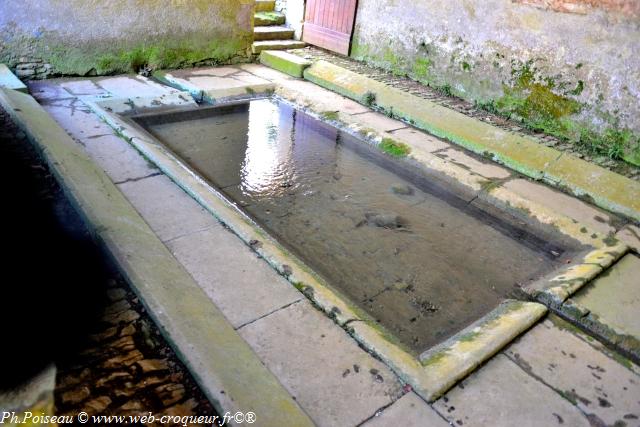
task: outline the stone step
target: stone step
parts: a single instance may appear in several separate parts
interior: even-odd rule
[[[256,5],[255,10],[257,12],[267,12],[274,11],[275,7],[275,0],[256,0],[255,5]]]
[[[293,39],[294,35],[294,30],[284,26],[264,26],[260,27],[254,27],[254,41],[275,40],[284,40]]]
[[[297,49],[305,47],[306,43],[300,41],[294,40],[268,40],[264,41],[257,41],[253,43],[252,47],[252,51],[254,54],[258,54],[264,50],[280,50]]]
[[[301,78],[305,69],[311,66],[311,61],[305,59],[299,56],[283,51],[277,51],[265,50],[261,52],[260,61],[262,64],[295,77]]]
[[[279,12],[272,11],[270,12],[259,12],[255,13],[254,18],[254,26],[261,26],[282,25],[285,23],[286,19],[285,15]]]

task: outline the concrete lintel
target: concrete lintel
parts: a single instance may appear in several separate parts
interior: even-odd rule
[[[41,151],[46,162],[66,193],[83,216],[99,243],[103,245],[141,299],[151,316],[216,408],[220,412],[253,411],[261,425],[280,426],[312,426],[312,422],[221,313],[173,256],[107,176],[46,112],[32,97],[13,90],[0,89],[0,103]]]

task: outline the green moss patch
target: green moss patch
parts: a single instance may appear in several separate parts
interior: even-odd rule
[[[189,67],[200,63],[217,64],[225,62],[234,57],[243,47],[244,42],[237,40],[218,40],[199,47],[190,43],[173,44],[144,45],[128,50],[106,53],[97,58],[95,67],[98,74],[108,74],[132,72],[136,72],[145,67],[156,69]]]
[[[266,12],[257,12],[254,16],[254,26],[260,26],[281,25],[285,23],[285,17],[282,13],[271,11]]]
[[[329,121],[337,121],[339,117],[339,113],[336,111],[326,111],[321,113],[320,112],[321,117],[326,120]]]
[[[384,138],[379,145],[380,149],[386,153],[392,156],[397,157],[404,157],[408,155],[411,151],[409,146],[403,143],[401,143],[390,138]]]

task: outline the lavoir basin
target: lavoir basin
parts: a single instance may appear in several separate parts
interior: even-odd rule
[[[539,279],[566,264],[580,247],[562,236],[479,200],[408,160],[393,157],[352,135],[298,110],[284,102],[269,98],[187,110],[141,114],[132,118],[288,250],[382,326],[405,348],[417,355],[445,340],[488,313],[506,298],[518,298],[520,287]]]

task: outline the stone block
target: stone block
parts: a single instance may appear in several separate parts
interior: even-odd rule
[[[162,241],[167,241],[191,233],[219,225],[218,221],[209,213],[202,208],[198,203],[164,175],[159,175],[136,181],[126,182],[118,186]]]
[[[215,227],[204,231],[187,235],[169,242],[168,247],[196,281],[236,328],[257,319],[303,298],[301,294],[263,260],[257,257],[255,253],[228,229],[221,227]]]
[[[296,55],[282,51],[265,50],[260,53],[260,61],[262,64],[295,77],[301,78],[305,69],[311,65],[311,62]]]
[[[368,418],[380,408],[392,402],[399,395],[400,385],[391,371],[359,347],[354,340],[328,318],[305,301],[301,301],[243,327],[239,331],[268,367],[318,426],[356,425]]]
[[[571,401],[597,425],[621,425],[626,422],[624,417],[628,414],[640,415],[640,403],[636,400],[640,393],[640,377],[617,361],[612,359],[588,344],[586,336],[558,318],[553,317],[537,325],[505,350],[506,355],[521,367]]]
[[[504,355],[498,355],[478,371],[469,376],[434,404],[434,408],[453,425],[470,426],[517,427],[562,426],[560,425],[591,427],[591,423],[580,411],[565,398],[549,387],[531,376]]]

